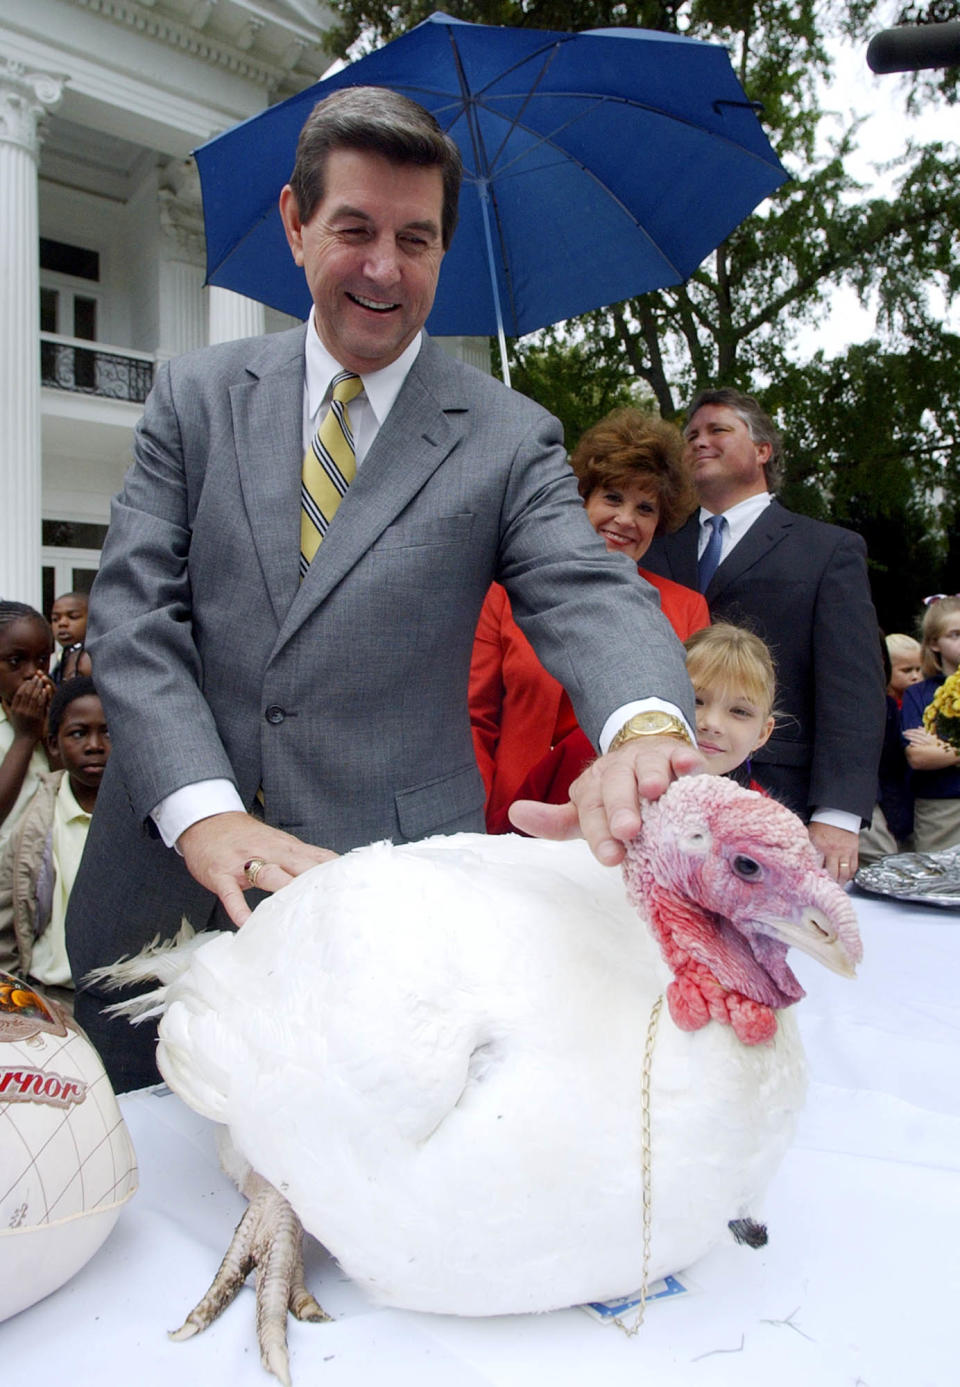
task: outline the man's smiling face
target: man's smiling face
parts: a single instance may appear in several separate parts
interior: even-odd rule
[[[440,168],[394,163],[375,153],[339,148],[329,153],[324,172],[324,196],[307,224],[301,224],[295,196],[288,184],[281,194],[280,209],[295,262],[303,267],[315,306],[314,315],[318,336],[340,365],[361,374],[381,369],[399,357],[423,325],[432,307],[443,252],[441,231],[443,186]]]

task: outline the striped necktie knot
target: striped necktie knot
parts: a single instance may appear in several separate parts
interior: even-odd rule
[[[303,458],[301,483],[300,578],[304,577],[356,472],[355,442],[347,405],[364,389],[361,378],[355,373],[343,371],[333,378],[330,406],[320,423]]]

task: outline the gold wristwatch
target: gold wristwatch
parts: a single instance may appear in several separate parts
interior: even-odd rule
[[[635,714],[624,724],[611,741],[608,751],[612,752],[628,741],[649,736],[668,736],[692,745],[690,736],[684,724],[680,718],[663,710],[654,709]]]

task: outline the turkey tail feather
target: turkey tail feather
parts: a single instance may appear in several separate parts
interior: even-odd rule
[[[161,939],[159,934],[136,955],[123,958],[112,964],[93,970],[84,977],[84,984],[97,984],[112,991],[153,982],[161,985],[116,1003],[105,1009],[105,1014],[125,1017],[134,1024],[162,1015],[168,989],[188,968],[195,951],[217,936],[217,931],[196,932],[184,917],[178,932],[172,939]]]

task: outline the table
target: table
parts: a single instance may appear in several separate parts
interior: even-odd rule
[[[960,1283],[960,914],[855,895],[866,955],[855,984],[827,973],[800,954],[790,959],[809,995],[798,1009],[813,1081],[795,1141],[767,1197],[770,1244],[759,1253],[727,1241],[691,1269],[693,1294],[649,1305],[644,1326],[633,1339],[575,1309],[544,1315],[472,1320],[380,1309],[347,1280],[316,1243],[307,1244],[307,1281],[335,1322],[318,1326],[289,1324],[294,1387],[584,1387],[729,1387],[951,1387],[960,1377],[952,1341]],[[49,1379],[79,1387],[135,1383],[139,1387],[267,1387],[253,1332],[253,1292],[246,1287],[221,1320],[199,1337],[179,1345],[165,1338],[209,1283],[244,1204],[217,1167],[211,1128],[166,1091],[151,1090],[120,1099],[141,1164],[141,1186],[103,1248],[68,1285],[0,1327],[0,1360],[11,1381]]]

